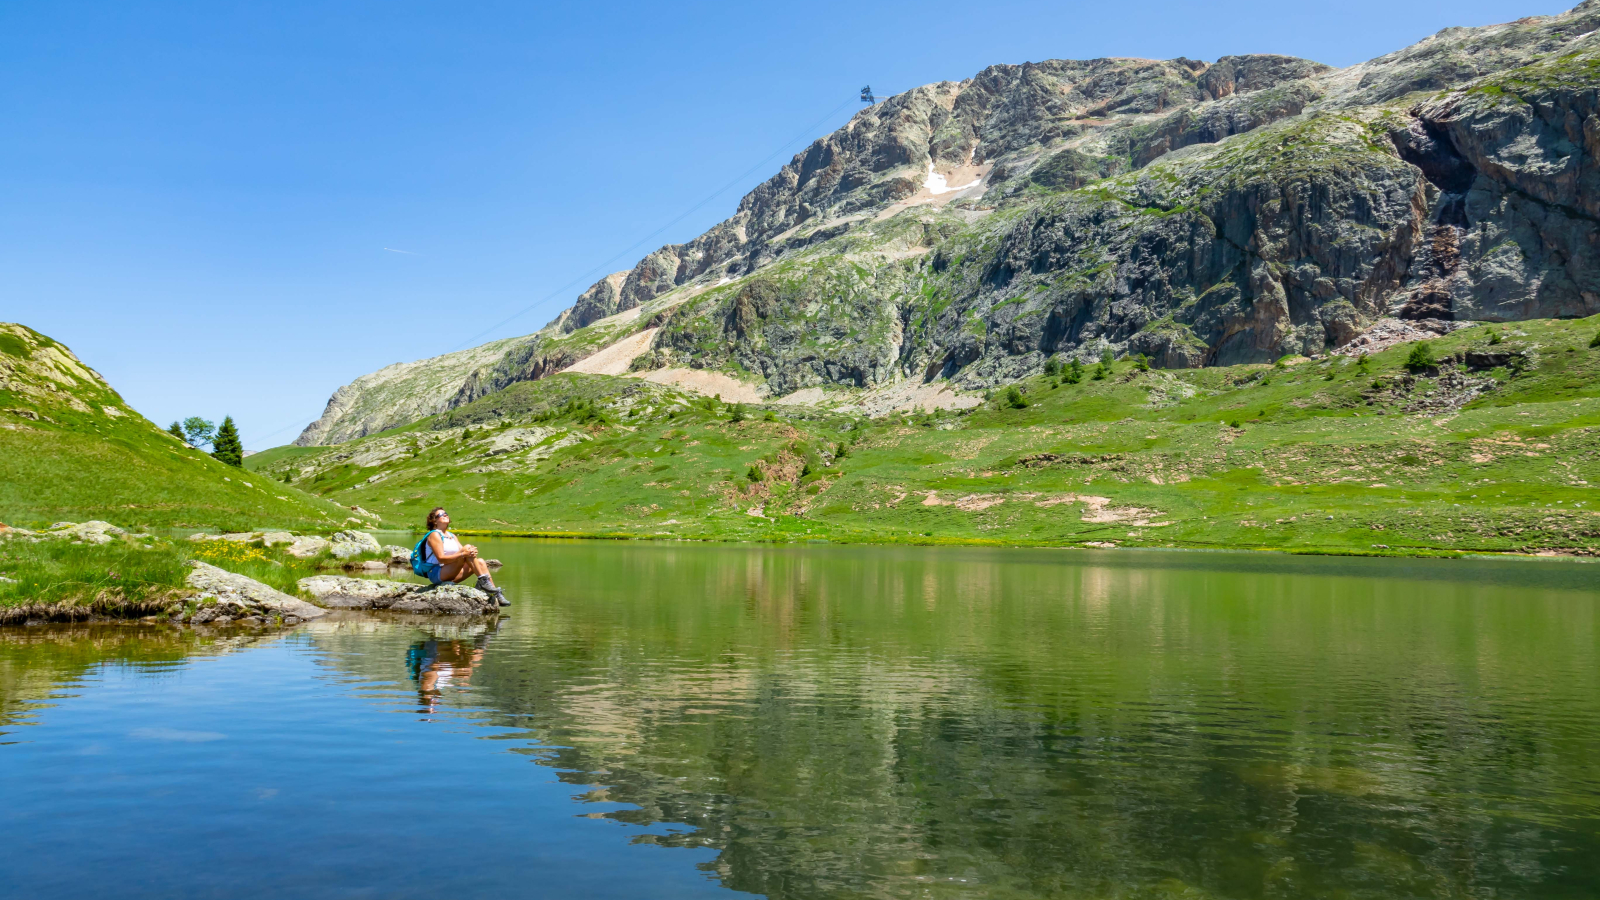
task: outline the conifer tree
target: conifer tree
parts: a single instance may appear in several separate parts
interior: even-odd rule
[[[175,421],[167,429],[168,433],[172,435],[182,442],[188,444],[187,437],[180,422]]]
[[[227,416],[217,431],[213,443],[212,456],[221,462],[237,467],[242,467],[243,453],[242,446],[237,429],[231,417]]]

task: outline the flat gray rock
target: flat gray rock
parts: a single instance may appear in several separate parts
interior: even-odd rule
[[[118,536],[126,534],[124,530],[104,521],[94,520],[82,523],[61,522],[53,524],[51,528],[41,534],[42,537],[70,539],[93,544],[102,544],[111,542]]]
[[[480,615],[498,612],[498,605],[484,592],[466,585],[450,584],[437,586],[327,575],[319,575],[301,579],[298,584],[302,590],[330,608],[381,609],[439,615]]]
[[[297,537],[289,532],[267,532],[262,535],[262,541],[265,546],[271,547],[281,545],[291,545],[296,542]]]
[[[332,535],[329,549],[333,556],[342,559],[370,553],[374,554],[382,552],[382,548],[378,541],[370,534],[358,531],[341,531]]]
[[[329,541],[320,537],[310,536],[302,536],[293,540],[286,552],[300,558],[308,558],[316,556],[329,546]]]
[[[216,598],[219,605],[262,610],[285,617],[293,616],[302,619],[311,619],[325,614],[326,610],[286,594],[247,577],[229,572],[201,561],[190,561],[194,569],[186,578],[186,584]]]

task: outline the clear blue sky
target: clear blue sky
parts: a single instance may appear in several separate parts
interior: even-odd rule
[[[404,2],[49,2],[0,3],[0,320],[17,320],[68,344],[150,419],[235,416],[252,451],[292,440],[338,386],[382,366],[537,329],[601,273],[627,267],[655,245],[688,239],[731,213],[739,198],[806,143],[848,121],[862,83],[886,92],[970,76],[987,65],[1053,58],[1216,56],[1248,52],[1290,53],[1342,67],[1399,48],[1440,29],[1559,12],[1571,3],[1471,1],[1454,2],[982,2],[579,4]],[[643,240],[768,156],[771,160],[652,239]]]

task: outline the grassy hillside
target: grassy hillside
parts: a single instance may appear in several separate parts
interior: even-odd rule
[[[747,409],[741,422],[726,405],[630,379],[565,375],[517,386],[442,416],[331,448],[246,460],[264,476],[416,525],[434,504],[446,505],[462,529],[652,537],[1280,548],[1328,552],[1595,551],[1600,542],[1600,350],[1590,346],[1600,324],[1599,318],[1471,327],[1429,343],[1442,365],[1406,368],[1415,344],[1401,344],[1364,360],[1337,356],[1195,370],[1145,371],[1133,360],[1118,360],[1102,379],[1089,366],[1078,384],[1036,375],[967,412],[864,418],[844,412],[777,407]]]
[[[350,512],[286,486],[264,482],[186,446],[132,410],[99,375],[79,361],[66,347],[21,325],[0,323],[0,522],[28,527],[63,520],[105,519],[121,526],[174,526],[237,530],[268,526],[324,531],[340,525]]]

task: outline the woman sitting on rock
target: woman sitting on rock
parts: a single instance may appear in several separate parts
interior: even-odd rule
[[[427,567],[427,576],[433,584],[464,582],[473,575],[477,576],[476,587],[486,592],[502,607],[511,605],[503,591],[494,584],[486,562],[479,557],[475,545],[462,545],[454,534],[450,532],[450,517],[443,508],[435,508],[428,514],[427,523],[429,533],[424,543],[423,560]]]

